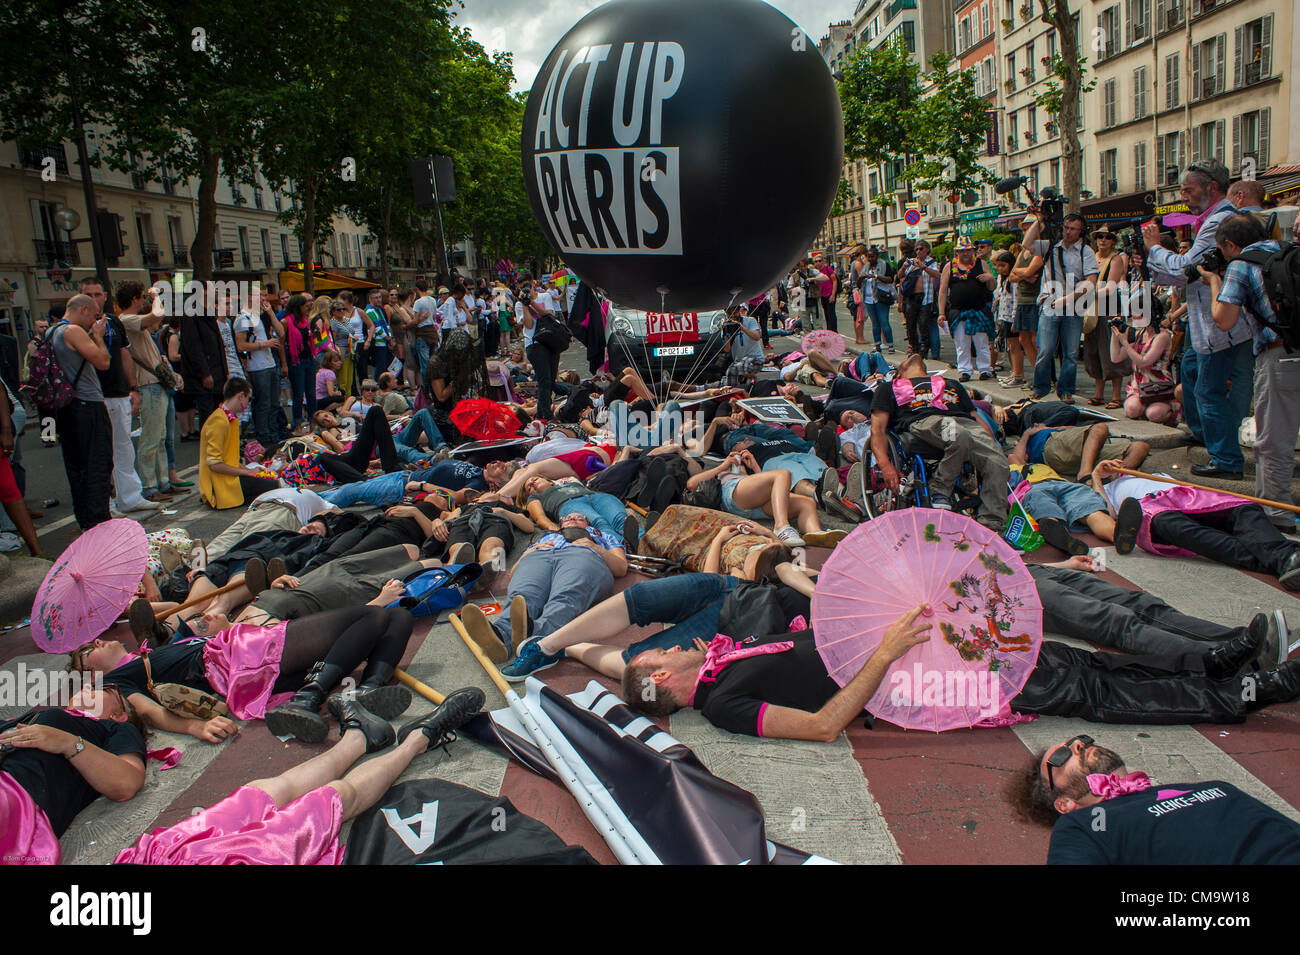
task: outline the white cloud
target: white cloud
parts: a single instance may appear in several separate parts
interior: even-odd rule
[[[457,23],[469,28],[475,40],[491,52],[510,51],[513,55],[517,91],[529,89],[546,56],[570,28],[587,13],[601,5],[602,0],[465,0],[465,6],[457,13]],[[834,6],[815,0],[776,0],[771,4],[804,29],[815,44],[826,32],[830,21],[850,18],[855,4],[850,0]]]

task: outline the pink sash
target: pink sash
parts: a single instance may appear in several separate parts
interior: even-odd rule
[[[282,621],[270,626],[236,624],[210,638],[204,646],[203,657],[205,674],[214,691],[223,697],[232,713],[239,719],[261,719],[269,709],[289,698],[289,694],[281,694],[272,699],[272,688],[280,673],[279,666],[283,651],[287,621]]]
[[[901,408],[910,405],[916,398],[915,385],[911,379],[903,378],[897,378],[893,381],[892,386],[897,405]],[[946,380],[938,374],[930,377],[931,389],[930,406],[940,410],[947,410],[948,406],[944,399],[944,394],[946,387]]]
[[[61,846],[46,815],[26,791],[7,773],[0,771],[0,865],[58,865],[61,860]]]

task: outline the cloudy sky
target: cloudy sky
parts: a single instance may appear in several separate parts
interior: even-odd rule
[[[584,15],[601,4],[604,0],[463,0],[464,4],[458,15],[458,22],[470,29],[475,39],[490,51],[510,50],[513,56],[517,90],[529,89],[537,72],[548,53],[571,27]],[[850,0],[771,0],[771,4],[804,29],[814,43],[827,33],[827,24],[833,20],[849,18],[856,4]]]

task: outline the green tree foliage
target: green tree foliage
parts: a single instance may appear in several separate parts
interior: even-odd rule
[[[979,161],[990,124],[987,99],[975,93],[973,72],[954,68],[955,60],[946,51],[938,51],[931,58],[926,79],[935,89],[918,106],[922,136],[922,156],[904,171],[904,176],[920,189],[934,189],[951,198],[996,180]]]

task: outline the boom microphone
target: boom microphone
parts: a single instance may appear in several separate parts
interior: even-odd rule
[[[1000,181],[993,187],[996,194],[1005,194],[1013,192],[1029,181],[1028,177],[1021,175],[1006,178]]]

